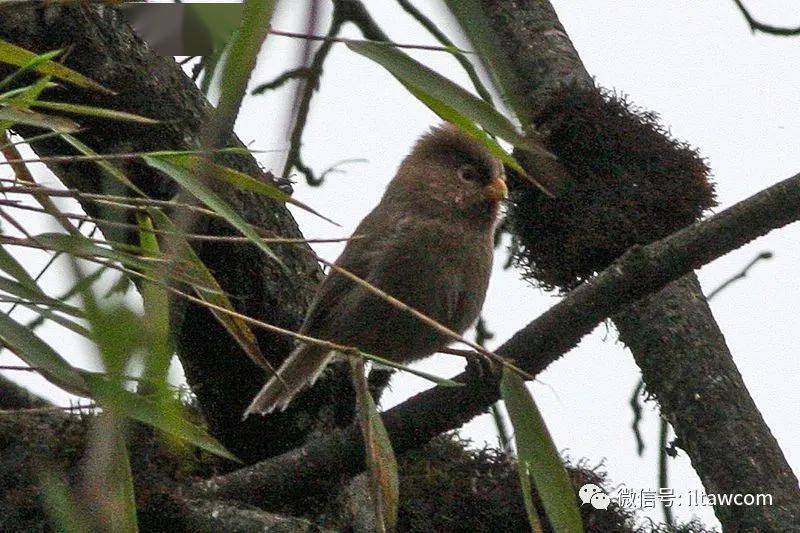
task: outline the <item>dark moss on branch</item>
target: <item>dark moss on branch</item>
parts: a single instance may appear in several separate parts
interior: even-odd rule
[[[521,494],[515,460],[497,447],[475,448],[470,441],[451,433],[437,437],[422,448],[398,456],[400,480],[400,503],[397,530],[404,533],[515,532],[530,530]],[[286,514],[298,515],[330,529],[347,532],[363,530],[363,492],[367,487],[360,476],[337,486],[330,485],[325,494],[293,499],[290,506],[271,510]],[[581,512],[586,531],[601,533],[669,533],[685,532],[700,533],[711,531],[697,522],[675,528],[661,524],[640,524],[635,514],[612,503],[608,510],[597,510],[588,505],[582,505]],[[574,465],[566,464],[579,503],[577,491],[583,484],[592,483],[602,487],[609,493],[613,492],[613,484],[608,481],[605,473],[597,467],[590,467],[584,459]],[[534,502],[545,532],[551,533],[539,496],[534,492]]]
[[[709,167],[693,148],[672,138],[654,113],[635,107],[624,97],[600,89],[571,86],[560,88],[536,118],[536,126],[548,135],[548,148],[558,156],[574,178],[567,191],[556,199],[547,198],[536,189],[512,179],[512,206],[509,215],[516,246],[515,261],[523,268],[525,277],[546,288],[571,289],[606,267],[633,245],[642,245],[664,237],[698,219],[704,211],[715,205],[713,184],[709,181]]]

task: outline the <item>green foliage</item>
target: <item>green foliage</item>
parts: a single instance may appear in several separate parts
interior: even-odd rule
[[[176,181],[187,191],[221,216],[248,238],[271,259],[282,265],[280,260],[250,224],[214,191],[206,182],[206,177],[211,174],[199,160],[175,156],[155,156],[149,155],[144,157],[145,162]]]
[[[351,370],[356,396],[357,412],[363,438],[365,442],[366,460],[369,469],[371,498],[376,512],[376,528],[378,532],[392,532],[396,529],[399,500],[399,480],[396,460],[390,439],[370,394],[365,372],[365,362],[360,357],[354,356],[351,360]]]
[[[276,4],[275,0],[245,0],[241,23],[229,44],[220,75],[220,97],[215,117],[217,138],[211,139],[211,144],[222,146],[230,134],[246,90],[247,83],[256,64],[258,53],[268,33],[271,19]]]
[[[532,177],[528,176],[522,166],[493,139],[492,135],[502,138],[516,147],[532,154],[541,160],[550,162],[555,160],[554,156],[535,142],[521,134],[510,120],[497,110],[489,103],[473,95],[450,80],[415,60],[389,43],[371,42],[348,42],[348,48],[380,64],[396,78],[417,98],[443,119],[457,125],[467,133],[481,142],[494,154],[521,175],[525,176],[546,194],[551,195],[551,191]]]
[[[32,70],[44,75],[51,76],[67,81],[77,86],[108,93],[112,92],[99,84],[77,72],[51,60],[58,55],[57,51],[39,55],[7,42],[0,40],[0,62],[6,63],[20,67],[22,71]]]
[[[567,533],[582,533],[583,526],[576,502],[575,495],[561,458],[535,402],[521,377],[505,369],[501,383],[501,391],[514,431],[514,439],[517,448],[520,483],[526,508],[532,528],[536,531],[541,529],[535,511],[531,487],[531,478],[544,507],[551,527],[556,531]]]
[[[202,301],[213,305],[210,310],[255,364],[267,370],[273,370],[265,359],[259,347],[255,336],[247,321],[236,315],[231,300],[221,287],[212,273],[203,263],[192,247],[181,236],[173,222],[159,209],[152,208],[147,210],[159,229],[170,232],[172,251],[175,255],[177,260],[192,265],[197,277],[197,282],[191,286],[195,293]],[[227,310],[232,312],[228,313],[221,310]]]
[[[83,115],[113,120],[128,121],[147,125],[158,124],[157,120],[126,112],[110,109],[70,103],[37,100],[33,100],[29,105],[35,107],[64,112],[72,114]]]
[[[79,130],[79,125],[72,120],[61,117],[52,116],[39,113],[24,109],[6,106],[0,107],[0,121],[7,122],[11,125],[16,124],[20,124],[38,127],[64,133],[73,132]]]

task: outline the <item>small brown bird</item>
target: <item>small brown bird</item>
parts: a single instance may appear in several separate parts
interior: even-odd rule
[[[458,333],[463,332],[477,317],[484,300],[492,264],[493,238],[500,202],[507,197],[502,164],[480,143],[451,124],[445,124],[422,136],[402,163],[380,202],[354,231],[359,238],[350,240],[335,264],[361,278]],[[333,269],[321,285],[302,327],[301,333],[405,363],[431,355],[445,346],[451,339]],[[254,399],[243,416],[285,409],[295,395],[316,380],[334,354],[326,348],[311,344],[300,344],[277,371],[281,379],[273,376]]]

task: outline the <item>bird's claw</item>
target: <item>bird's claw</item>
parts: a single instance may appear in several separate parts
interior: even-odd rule
[[[498,364],[490,357],[484,354],[475,351],[472,355],[466,357],[467,363],[466,372],[472,377],[476,379],[481,380],[493,375],[497,372]]]

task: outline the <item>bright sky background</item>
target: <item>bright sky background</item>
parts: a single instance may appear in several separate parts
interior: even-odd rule
[[[638,105],[658,112],[676,137],[697,146],[712,168],[722,209],[798,172],[800,164],[800,120],[796,111],[800,102],[799,39],[752,35],[732,1],[557,0],[555,8],[588,69],[599,85],[625,93]],[[345,158],[365,158],[369,162],[345,166],[346,174],[332,174],[320,189],[297,183],[295,195],[345,226],[338,229],[300,211],[294,211],[306,237],[347,236],[376,203],[415,138],[439,120],[381,68],[338,44],[329,56],[319,95],[315,97],[304,141],[303,157],[318,172]],[[758,264],[745,279],[720,294],[711,305],[750,392],[796,473],[800,471],[800,400],[796,313],[800,295],[797,267],[800,262],[800,225],[793,224],[730,254],[698,271],[706,292],[734,274],[762,250],[773,250],[775,258]],[[636,490],[657,488],[656,457],[658,417],[652,403],[647,403],[641,428],[647,445],[644,456],[638,458],[630,426],[632,415],[628,402],[640,374],[629,353],[618,341],[613,325],[601,325],[576,348],[542,373],[532,389],[558,447],[569,457],[603,464],[613,482]],[[483,313],[498,345],[557,301],[556,297],[521,281],[518,271],[500,269],[507,255],[501,248]],[[246,100],[235,129],[243,140],[258,149],[286,148],[285,132],[286,104],[296,87],[290,84],[281,90]],[[369,10],[394,41],[437,44],[391,0],[369,0]],[[253,83],[267,82],[297,60],[299,41],[271,36],[261,55]],[[756,18],[773,24],[800,25],[800,10],[778,0],[752,2]],[[684,452],[670,462],[670,480],[677,494],[702,488]],[[413,52],[413,56],[469,89],[469,82],[454,60],[441,52]],[[38,332],[58,348],[74,352],[73,362],[86,364],[89,346],[49,325]],[[414,376],[397,375],[382,407],[388,408],[430,385]],[[492,420],[487,414],[466,425],[461,432],[479,445],[497,442]],[[420,368],[446,377],[460,372],[464,363],[456,357],[440,355],[418,364]],[[416,2],[460,44],[467,48],[440,2]],[[5,373],[58,400],[68,399],[37,377]],[[298,31],[297,11],[286,9],[285,2],[273,27]],[[708,524],[716,523],[711,509],[675,507],[679,520],[699,516]],[[62,287],[66,270],[56,268],[45,276],[47,287]],[[341,245],[317,245],[317,251],[332,261],[341,250]],[[277,156],[260,155],[263,165],[279,174],[282,162]],[[19,258],[44,264],[44,254],[24,253]],[[0,364],[16,363],[7,352],[0,356]],[[53,224],[41,224],[33,230],[51,230]],[[660,520],[660,509],[644,513]],[[351,26],[344,35],[361,37]],[[14,312],[17,319],[29,316],[23,311]]]

